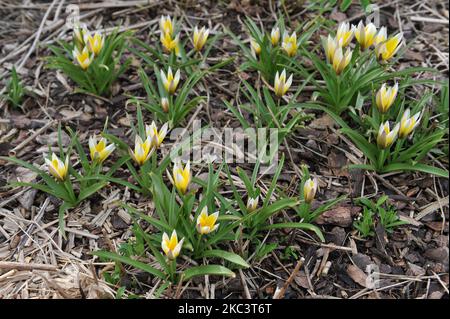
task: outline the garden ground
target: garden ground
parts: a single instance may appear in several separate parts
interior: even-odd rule
[[[302,230],[272,230],[265,239],[267,243],[280,243],[278,247],[250,268],[237,271],[237,278],[204,277],[196,278],[180,289],[174,287],[163,292],[164,298],[272,298],[277,287],[283,287],[290,278],[284,298],[448,298],[448,223],[449,213],[448,180],[421,173],[379,174],[344,169],[345,164],[358,162],[364,156],[339,131],[329,117],[316,113],[317,117],[295,132],[286,147],[280,147],[287,157],[279,182],[285,193],[296,193],[299,180],[297,173],[300,163],[307,164],[320,181],[319,202],[347,194],[372,198],[387,193],[403,220],[410,222],[387,235],[380,227],[372,239],[361,239],[351,225],[361,210],[350,198],[322,215],[317,222],[325,234],[326,242],[322,243]],[[1,161],[0,175],[0,298],[114,298],[118,287],[106,282],[101,274],[114,269],[114,263],[95,260],[89,252],[100,249],[115,250],[131,236],[131,219],[125,210],[113,204],[118,200],[131,203],[142,211],[153,211],[152,202],[112,183],[66,215],[67,241],[58,233],[58,200],[28,188],[6,188],[12,180],[32,181],[37,177],[27,170]],[[75,85],[62,74],[45,68],[45,57],[50,55],[47,45],[71,35],[64,25],[67,15],[65,9],[70,1],[39,1],[27,2],[0,0],[0,89],[5,84],[13,64],[21,67],[18,72],[29,92],[23,103],[23,110],[13,109],[2,103],[0,107],[0,155],[14,155],[24,160],[42,165],[42,152],[57,145],[57,127],[59,122],[78,131],[80,140],[86,142],[90,135],[101,131],[107,116],[112,133],[132,144],[130,122],[135,121],[136,107],[126,103],[129,95],[146,96],[134,66],[116,82],[110,99],[72,93]],[[277,11],[281,11],[292,24],[314,18],[319,11],[307,8],[308,1],[286,1],[284,6],[276,8],[277,1],[77,1],[82,19],[93,29],[120,26],[122,30],[135,30],[135,36],[145,41],[158,26],[160,16],[167,14],[184,20],[186,30],[199,23],[219,31],[225,27],[247,39],[243,21],[247,15],[268,31],[274,23]],[[423,2],[399,0],[377,2],[381,9],[381,24],[392,30],[401,30],[409,47],[399,64],[399,70],[409,66],[427,66],[440,70],[437,74],[422,73],[414,75],[421,78],[448,79],[448,2],[438,0]],[[241,99],[236,93],[242,79],[251,79],[255,86],[263,85],[258,75],[238,71],[244,57],[231,38],[224,36],[216,44],[209,64],[228,57],[235,57],[234,63],[201,81],[200,93],[210,98],[189,115],[186,128],[196,119],[222,127],[236,127],[240,125],[221,100]],[[142,272],[131,270],[124,273],[120,286],[126,286],[125,293],[151,298],[160,284]],[[323,14],[332,21],[357,23],[364,15],[356,3],[345,14],[335,8]],[[366,267],[372,264],[379,266],[380,284],[377,288],[367,287]],[[448,169],[448,159],[427,158],[437,166]],[[424,88],[420,86],[408,93],[412,100],[422,95]],[[270,178],[258,181],[264,195]],[[295,269],[300,257],[305,261],[299,269]],[[282,213],[285,219],[292,218],[287,211]],[[134,57],[132,66],[142,63]],[[310,40],[319,42],[319,33]],[[230,249],[238,249],[230,242]],[[195,172],[201,174],[200,166]]]

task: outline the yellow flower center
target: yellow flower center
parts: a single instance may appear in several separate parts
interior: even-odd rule
[[[176,237],[174,236],[172,236],[169,241],[166,241],[167,246],[170,251],[173,251],[177,245],[178,243],[178,241]]]

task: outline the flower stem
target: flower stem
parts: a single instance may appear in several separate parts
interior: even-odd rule
[[[340,90],[341,83],[341,79],[340,75],[337,75],[337,83],[336,90],[337,96],[336,100],[337,104],[337,112],[340,113],[341,113],[341,94],[341,88]]]
[[[380,151],[378,159],[378,166],[377,164],[378,171],[381,171],[384,165],[385,159],[385,153],[386,151],[384,149]]]
[[[170,261],[170,265],[169,270],[170,268],[170,274],[169,274],[171,279],[173,280],[171,281],[175,281],[176,267],[176,259],[174,259]]]
[[[403,146],[404,142],[404,139],[399,139],[396,144],[394,152],[392,159],[395,160],[397,158],[400,151]]]

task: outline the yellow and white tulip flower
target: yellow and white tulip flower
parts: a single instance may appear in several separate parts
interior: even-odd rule
[[[250,38],[251,49],[252,47],[253,52],[257,55],[259,55],[261,51],[261,48],[259,44],[256,40],[252,38],[251,40]]]
[[[104,161],[115,149],[115,145],[111,144],[107,146],[107,141],[105,138],[101,138],[98,144],[95,136],[91,136],[89,139],[89,144],[90,154],[92,161],[99,161],[100,163]]]
[[[170,239],[166,232],[164,232],[162,237],[161,248],[168,258],[172,260],[177,258],[177,257],[180,253],[184,240],[184,238],[179,241],[177,235],[176,230],[173,230]]]
[[[208,234],[214,231],[218,228],[220,224],[216,222],[218,218],[219,212],[216,212],[210,215],[208,215],[208,211],[206,205],[202,210],[197,219],[196,226],[197,231],[201,234]]]
[[[247,203],[246,207],[247,207],[248,212],[252,212],[256,210],[258,206],[259,198],[258,196],[255,198],[248,197]]]
[[[154,121],[150,125],[146,125],[146,136],[150,138],[152,142],[152,146],[156,148],[160,146],[167,134],[168,128],[168,123],[166,123],[162,126],[160,130],[159,131]]]
[[[303,187],[303,193],[305,202],[309,204],[314,200],[317,190],[318,186],[318,182],[316,178],[313,179],[309,178],[305,183]]]
[[[279,27],[274,27],[271,32],[271,42],[273,46],[276,46],[279,42],[281,35]]]
[[[334,55],[336,51],[339,47],[342,47],[342,40],[337,41],[339,40],[337,38],[333,38],[330,34],[326,39],[322,37],[322,42],[327,60],[329,63],[333,63]]]
[[[180,70],[176,70],[175,76],[173,75],[171,67],[169,67],[167,74],[167,76],[161,69],[160,73],[162,82],[166,90],[169,94],[174,94],[180,80]]]
[[[69,165],[68,160],[69,160],[68,156],[66,157],[65,162],[64,162],[57,157],[55,153],[53,153],[51,159],[45,158],[45,162],[47,166],[49,171],[53,176],[61,181],[65,180],[66,177],[68,172]]]
[[[170,36],[174,35],[173,34],[173,24],[170,16],[168,15],[166,16],[161,16],[160,21],[160,29],[162,34],[167,34]]]
[[[207,40],[209,35],[209,29],[207,29],[204,27],[203,27],[199,30],[197,26],[195,26],[193,34],[193,42],[195,50],[199,52],[200,51],[201,51]]]
[[[169,33],[161,33],[161,35],[160,39],[163,46],[166,51],[170,53],[170,52],[174,51],[176,55],[179,55],[180,51],[179,44],[179,38],[178,34],[173,40],[172,37]]]
[[[360,45],[362,50],[369,48],[374,42],[377,31],[376,26],[372,23],[367,24],[369,25],[364,26],[363,22],[361,20],[358,25],[354,30],[354,34],[356,39]]]
[[[341,74],[342,72],[350,62],[352,57],[352,52],[349,47],[347,49],[344,56],[342,47],[338,47],[335,52],[333,56],[332,66],[335,71],[337,75]]]
[[[166,114],[169,110],[169,102],[168,98],[164,97],[162,98],[161,99],[161,107]]]
[[[344,23],[341,23],[338,28],[336,35],[336,37],[337,41],[342,43],[342,47],[345,47],[349,45],[352,40],[354,36],[354,28],[350,28],[350,26],[348,22]]]
[[[377,137],[377,144],[380,149],[385,149],[390,147],[394,142],[396,140],[399,129],[399,124],[397,124],[391,132],[388,120],[384,124],[380,125],[380,126]]]
[[[396,35],[381,43],[375,47],[375,51],[376,55],[379,60],[387,61],[392,58],[399,49],[402,41],[403,35],[400,33]]]
[[[150,158],[153,153],[155,149],[152,144],[152,140],[151,139],[148,135],[145,141],[145,143],[139,135],[136,135],[135,140],[135,147],[133,152],[131,149],[129,151],[131,156],[136,163],[141,166]]]
[[[297,42],[297,37],[295,32],[292,33],[290,37],[287,32],[284,33],[282,47],[290,58],[296,55],[298,47]]]
[[[87,47],[83,47],[85,48],[80,52],[76,47],[73,51],[73,56],[76,60],[80,66],[83,70],[86,70],[92,62],[94,58],[94,54],[90,53]]]
[[[185,194],[187,190],[191,180],[190,162],[188,161],[183,169],[181,162],[182,161],[176,161],[173,168],[173,176],[171,180],[175,187],[183,194]]]
[[[399,134],[399,138],[406,138],[415,128],[419,123],[421,114],[420,112],[416,113],[414,116],[410,117],[410,109],[407,109],[404,113],[401,119],[400,123]]]
[[[81,25],[78,24],[74,26],[73,33],[73,38],[75,42],[77,47],[81,49],[82,48],[85,46],[84,37],[88,32],[87,28],[85,24],[81,24]]]
[[[291,74],[289,78],[286,81],[286,71],[284,68],[280,76],[278,71],[277,70],[275,77],[274,84],[274,88],[275,94],[279,97],[281,97],[286,94],[286,93],[289,89],[292,83],[293,75]]]
[[[383,84],[382,86],[379,90],[376,95],[376,104],[378,109],[380,113],[386,113],[392,105],[394,102],[396,98],[398,90],[398,83],[397,83],[392,87],[386,87],[386,84]]]
[[[84,41],[91,52],[96,56],[98,56],[100,52],[104,45],[105,39],[99,32],[96,32],[93,37],[88,33],[84,34],[85,39],[84,40]]]

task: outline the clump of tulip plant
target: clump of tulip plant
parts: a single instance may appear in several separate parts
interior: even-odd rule
[[[109,96],[111,93],[111,87],[118,77],[125,72],[131,62],[131,57],[123,61],[122,56],[126,48],[127,40],[133,33],[129,32],[119,33],[117,29],[110,35],[105,35],[99,32],[92,33],[83,25],[78,25],[73,29],[72,42],[58,41],[59,46],[50,45],[49,49],[53,52],[54,56],[48,58],[48,63],[47,67],[61,71],[73,81],[77,84],[76,91],[89,93],[101,96]]]

